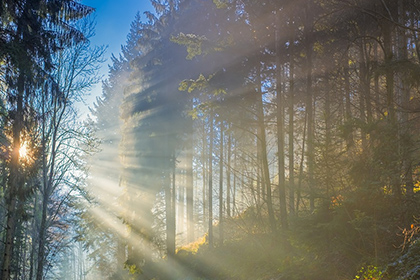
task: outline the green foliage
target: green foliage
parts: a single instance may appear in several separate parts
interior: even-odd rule
[[[124,269],[127,269],[129,273],[133,275],[137,275],[141,274],[142,270],[135,264],[131,264],[127,261],[124,265]]]
[[[194,34],[185,34],[181,32],[177,36],[173,36],[171,37],[171,41],[187,47],[187,52],[188,54],[186,58],[190,60],[197,56],[208,53],[208,50],[204,49],[203,51],[203,45],[208,41],[206,37],[204,36],[198,36]]]
[[[369,266],[364,266],[359,270],[357,274],[353,280],[378,280],[383,279],[383,273],[378,267],[371,265],[367,265]]]

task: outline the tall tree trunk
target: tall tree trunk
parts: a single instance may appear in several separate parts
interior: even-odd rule
[[[57,150],[58,125],[61,121],[65,108],[61,108],[56,97],[53,100],[54,103],[52,121],[53,130],[51,140],[51,145],[50,163],[47,165],[47,139],[48,137],[45,133],[46,126],[45,119],[43,119],[42,128],[42,146],[43,150],[42,157],[42,174],[43,178],[42,185],[42,206],[41,221],[39,233],[38,262],[36,280],[43,280],[46,244],[47,218],[48,206],[51,194],[52,194],[54,181],[55,161]],[[59,112],[60,109],[63,111]]]
[[[34,209],[32,227],[32,232],[31,236],[32,240],[30,258],[30,264],[29,279],[33,280],[33,277],[35,269],[35,263],[36,265],[35,259],[36,247],[38,240],[38,207],[38,193],[36,193],[34,197]]]
[[[384,19],[382,23],[383,31],[383,40],[385,64],[386,92],[386,97],[387,117],[389,128],[390,134],[395,135],[395,131],[398,136],[397,126],[397,122],[395,108],[395,99],[394,95],[395,85],[394,69],[391,67],[394,57],[394,46],[392,38],[392,23],[388,19]],[[401,187],[399,183],[400,173],[398,166],[394,163],[398,161],[398,141],[391,141],[388,148],[389,152],[388,158],[390,162],[395,162],[390,164],[389,176],[391,187],[395,196],[400,198],[401,194]]]
[[[411,148],[412,142],[410,116],[409,117],[410,90],[404,81],[403,73],[399,73],[399,77],[401,93],[401,142],[402,166],[403,178],[405,187],[408,194],[412,195],[414,192],[414,188],[412,164],[413,161]],[[398,45],[399,57],[397,58],[401,61],[408,61],[408,52],[407,48],[408,42],[407,36],[404,28],[399,28],[398,36],[399,40]],[[407,17],[405,13],[406,8],[404,1],[398,0],[398,7],[399,21],[401,25],[406,25]]]
[[[233,178],[233,184],[232,203],[232,216],[235,216],[237,213],[236,197],[237,191],[237,152],[239,151],[235,150],[233,160],[233,164],[235,172]],[[234,143],[233,146],[236,147],[237,142],[234,139]]]
[[[257,92],[257,114],[258,130],[257,141],[259,142],[259,146],[261,150],[262,178],[262,183],[266,191],[266,198],[268,214],[269,218],[269,222],[272,233],[277,233],[276,222],[273,209],[272,196],[271,182],[270,178],[268,161],[267,150],[266,135],[264,117],[263,99],[261,89],[261,78],[260,69],[258,66],[257,73],[258,77]]]
[[[8,184],[8,189],[6,195],[7,206],[6,234],[4,251],[3,256],[2,280],[10,280],[11,272],[11,265],[13,258],[13,248],[15,236],[15,230],[17,218],[16,212],[17,196],[21,187],[19,165],[19,159],[20,157],[19,152],[21,145],[20,137],[23,127],[23,106],[24,86],[25,82],[24,73],[20,71],[18,79],[18,89],[16,101],[16,111],[12,129],[13,135],[11,160],[10,163],[10,170]]]
[[[260,200],[266,201],[267,200],[266,193],[266,187],[264,183],[263,184],[264,179],[263,176],[263,165],[259,163],[262,163],[262,152],[261,141],[258,141],[258,138],[256,142],[257,157],[257,161],[258,165],[256,169],[256,174],[257,186],[258,190],[261,189],[261,193],[260,191],[259,194],[262,193],[262,197],[258,196],[257,199],[257,206],[261,208],[261,202]],[[259,127],[257,128],[257,132],[258,136],[260,134],[259,129],[262,129]]]
[[[193,123],[191,119],[189,124],[189,130],[187,143],[186,160],[186,186],[187,208],[187,239],[188,243],[189,243],[194,241],[194,221],[193,217],[194,211],[194,198],[193,175],[193,148],[194,150],[193,143]]]
[[[17,269],[14,273],[14,280],[18,280],[22,275],[22,269],[25,265],[22,259],[22,254],[24,247],[23,245],[25,241],[24,232],[25,232],[23,222],[21,219],[17,224],[15,234],[15,238],[14,253],[12,262],[12,266],[16,267]],[[17,205],[18,209],[24,206],[22,205]],[[20,200],[17,204],[21,204]]]
[[[394,93],[394,71],[390,65],[393,59],[393,52],[391,23],[385,18],[382,25],[383,29],[384,53],[386,68],[385,67],[386,85],[386,102],[388,117],[391,123],[395,121],[395,116]]]
[[[288,151],[289,155],[289,211],[292,216],[295,212],[295,190],[294,157],[294,92],[295,88],[294,79],[294,37],[293,35],[290,44],[290,61],[289,80],[290,86],[289,99],[289,106],[288,110],[289,116],[289,125],[288,129],[289,143]],[[294,27],[293,29],[292,33],[294,31]]]
[[[171,237],[171,249],[170,253],[175,256],[176,244],[176,159],[175,152],[173,152],[172,157],[171,167],[172,181],[172,188],[171,190],[172,194],[171,199],[171,211],[170,209],[171,217],[170,225]]]
[[[38,264],[36,280],[42,280],[43,278],[43,272],[45,256],[45,241],[47,213],[48,199],[49,198],[45,198],[47,192],[46,190],[43,196],[44,196],[42,203],[42,213],[40,229],[39,241],[38,256]]]
[[[314,176],[314,114],[313,109],[312,74],[313,60],[312,62],[313,48],[313,32],[312,28],[313,23],[313,19],[311,7],[311,1],[307,1],[307,5],[305,6],[304,41],[305,50],[306,54],[306,100],[307,122],[307,164],[308,180],[309,188],[310,210],[314,212],[315,206],[315,200],[316,190]]]
[[[349,125],[352,119],[351,102],[350,80],[349,69],[349,61],[348,52],[346,52],[346,59],[343,70],[344,72],[345,101],[345,120],[348,125]],[[349,152],[351,146],[352,148],[354,139],[353,138],[353,133],[352,128],[347,131],[346,139],[346,143],[347,149]]]
[[[330,164],[331,157],[330,156],[330,151],[332,151],[331,142],[331,126],[332,128],[331,121],[332,118],[331,113],[331,98],[330,87],[327,81],[327,89],[325,97],[325,154],[326,156],[324,160],[325,162],[326,174],[325,178],[326,192],[327,200],[330,201],[331,193],[333,193],[334,192],[330,189],[333,187],[333,183],[331,179]]]
[[[185,188],[186,185],[183,179],[185,178],[185,174],[182,172],[179,176],[178,193],[178,203],[176,204],[178,207],[178,211],[176,216],[177,224],[177,228],[178,234],[184,235],[185,217],[185,193],[186,195]]]
[[[382,113],[381,111],[380,100],[379,78],[379,75],[374,75],[374,105],[375,105],[374,109],[376,109],[375,116],[376,118],[380,118]],[[379,57],[378,52],[379,44],[380,43],[376,42],[374,44],[374,59],[375,63],[379,64]]]
[[[208,158],[209,162],[208,181],[209,185],[208,194],[208,215],[209,213],[208,222],[208,239],[210,248],[214,247],[213,225],[213,178],[212,180],[213,174],[213,149],[214,133],[213,114],[214,114],[212,109],[211,108],[209,124],[210,122],[210,132],[209,139],[210,143],[209,150],[209,156]]]
[[[174,161],[170,163],[166,171],[165,178],[165,205],[166,227],[166,245],[167,255],[172,258],[175,254],[175,225],[174,200],[173,200],[176,195],[175,190],[175,178],[171,179],[171,173],[173,177],[175,176],[172,170],[173,169],[172,165],[175,165],[175,160],[173,157],[170,161]]]
[[[296,206],[296,211],[297,215],[299,213],[299,209],[301,198],[301,192],[303,177],[303,171],[305,155],[306,134],[307,130],[307,112],[305,112],[304,124],[303,129],[302,146],[301,157],[299,167],[298,183],[297,190],[296,195],[297,193]]]
[[[282,68],[280,60],[281,51],[280,50],[280,9],[276,8],[276,25],[275,36],[276,40],[275,44],[276,50],[276,87],[277,109],[277,140],[278,162],[278,185],[280,213],[280,224],[283,229],[287,229],[288,226],[287,221],[286,188],[285,185],[285,148],[284,121],[284,97],[281,90],[282,86],[281,82],[282,72]]]
[[[227,158],[226,177],[226,212],[228,217],[231,217],[231,154],[232,142],[230,129],[230,125],[229,123],[228,130],[228,134],[227,153]]]
[[[202,197],[203,207],[202,205],[203,213],[202,222],[204,231],[206,231],[206,221],[208,221],[207,212],[207,206],[206,201],[207,193],[208,175],[207,168],[208,160],[206,152],[207,150],[207,134],[205,122],[203,124],[202,151],[201,157],[202,165],[202,178],[203,176],[202,184],[203,182],[202,189]]]
[[[366,43],[364,39],[360,39],[359,52],[360,67],[359,72],[359,98],[360,118],[362,123],[366,123],[367,119],[366,114],[366,95],[367,87],[369,87],[368,82],[368,74],[365,50],[366,46],[365,45]],[[362,147],[365,151],[367,147],[367,138],[366,134],[365,129],[361,128],[361,133]]]
[[[222,119],[220,122],[220,150],[219,171],[219,239],[220,245],[222,245],[224,241],[224,235],[223,222],[224,224],[223,217],[223,210],[224,206],[223,202],[223,163],[224,159],[223,155],[224,151],[223,147],[224,145],[224,123]]]

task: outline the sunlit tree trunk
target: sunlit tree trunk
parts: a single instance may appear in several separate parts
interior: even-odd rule
[[[281,51],[280,50],[280,11],[277,7],[276,12],[276,26],[275,35],[276,41],[275,45],[276,49],[276,90],[277,112],[277,140],[278,162],[278,185],[280,213],[280,224],[283,229],[287,229],[288,225],[287,220],[286,189],[285,184],[285,146],[284,123],[285,107],[284,103],[285,99],[282,92],[282,79],[283,71],[280,60]]]
[[[175,224],[175,203],[174,199],[176,195],[175,188],[175,158],[171,158],[170,161],[172,162],[168,162],[168,167],[165,173],[165,205],[166,227],[166,248],[168,256],[175,256],[175,237],[176,233]]]
[[[208,222],[207,213],[207,203],[206,205],[207,197],[207,186],[208,182],[207,178],[208,178],[207,168],[208,160],[206,152],[207,150],[207,133],[206,126],[205,122],[203,122],[202,143],[201,159],[202,165],[202,212],[203,210],[202,222],[204,231],[206,231],[206,222]]]
[[[261,208],[261,199],[263,200],[262,201],[266,201],[267,197],[266,196],[266,186],[263,182],[264,178],[263,179],[263,174],[262,153],[261,141],[257,141],[259,140],[257,139],[256,144],[256,151],[257,149],[256,155],[258,166],[257,164],[256,171],[257,189],[260,190],[261,188],[261,192],[257,192],[262,194],[261,198],[258,194],[257,198],[257,209],[259,212],[260,206]],[[262,128],[258,127],[257,130],[257,137],[261,133],[258,131]]]
[[[257,86],[257,98],[256,98],[258,130],[257,140],[259,144],[261,156],[262,174],[262,184],[266,191],[266,200],[270,226],[272,233],[276,233],[277,230],[273,207],[272,198],[271,180],[270,179],[267,151],[266,134],[264,116],[264,110],[263,99],[261,89],[261,76],[259,66],[257,68],[257,77],[258,81]]]
[[[232,142],[232,138],[230,130],[230,125],[228,125],[228,133],[227,152],[227,158],[226,177],[226,211],[227,217],[231,217],[231,167],[231,154]]]
[[[187,142],[186,161],[186,182],[187,218],[187,240],[189,243],[194,241],[194,197],[193,174],[193,149],[194,151],[193,142],[193,124],[192,120],[189,120],[188,128],[189,130],[187,134],[188,136]]]
[[[299,214],[299,210],[301,201],[301,192],[303,180],[304,163],[305,157],[306,136],[307,130],[307,111],[305,112],[303,129],[302,144],[301,157],[300,159],[299,168],[298,183],[296,191],[296,197],[297,195],[296,202],[296,214]]]
[[[209,121],[210,127],[209,142],[210,140],[209,146],[209,150],[208,159],[209,163],[208,178],[208,185],[209,183],[208,192],[208,240],[210,248],[214,246],[213,225],[213,170],[213,152],[214,130],[214,123],[213,118],[214,118],[213,114],[214,114],[213,110],[211,109]]]
[[[310,209],[313,212],[315,208],[315,201],[316,189],[314,177],[314,118],[313,105],[312,72],[313,63],[312,59],[313,53],[313,36],[312,32],[313,19],[311,7],[311,1],[307,1],[307,3],[304,9],[305,13],[304,26],[304,46],[306,54],[306,63],[305,67],[306,77],[306,101],[307,123],[307,168],[309,189]]]
[[[224,221],[223,212],[224,214],[223,207],[224,209],[223,188],[223,167],[224,155],[223,157],[224,149],[223,150],[224,142],[224,123],[222,119],[220,122],[220,145],[219,143],[220,148],[219,169],[219,240],[220,244],[223,244],[224,240],[224,231],[223,227]]]
[[[237,166],[238,168],[237,161],[237,152],[239,152],[235,149],[233,160],[233,164],[235,172],[233,178],[233,184],[232,203],[232,216],[235,216],[237,213],[236,197],[237,191]],[[233,145],[235,148],[237,143],[235,140]]]
[[[186,187],[185,180],[185,174],[181,169],[181,174],[179,174],[178,179],[179,183],[178,184],[178,204],[177,202],[178,207],[178,211],[176,216],[177,218],[177,232],[182,236],[186,233],[184,232],[185,220],[185,185]]]
[[[294,37],[293,35],[290,44],[290,58],[289,81],[290,86],[289,99],[289,106],[288,110],[289,116],[289,126],[288,128],[289,144],[288,148],[289,158],[289,211],[292,216],[295,212],[295,176],[294,164],[295,166],[294,157],[294,128],[295,130],[294,123],[294,92],[295,88],[294,75],[295,66],[294,59]],[[294,27],[291,31],[294,32]]]

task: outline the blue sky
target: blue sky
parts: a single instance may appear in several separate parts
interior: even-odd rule
[[[140,12],[142,15],[144,11],[152,11],[153,9],[149,1],[147,0],[82,0],[81,3],[96,8],[95,16],[97,24],[96,25],[96,35],[91,40],[91,45],[105,45],[109,46],[105,55],[107,60],[102,66],[101,73],[106,79],[108,72],[108,64],[110,64],[110,60],[111,54],[118,55],[122,45],[126,43],[126,38],[129,31],[131,22],[133,21],[136,13]],[[87,105],[91,107],[97,96],[101,94],[101,84],[97,84],[92,90],[91,94],[87,99]],[[79,108],[83,113],[87,112],[87,108]]]

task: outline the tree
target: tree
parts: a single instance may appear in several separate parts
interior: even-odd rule
[[[90,47],[88,40],[77,43],[71,47],[58,52],[54,58],[55,70],[52,74],[61,94],[48,97],[42,96],[40,101],[42,116],[41,128],[42,132],[42,181],[41,188],[42,214],[40,223],[38,257],[37,280],[42,280],[45,258],[47,225],[51,222],[55,215],[48,215],[48,207],[53,193],[67,184],[72,188],[76,181],[68,175],[73,168],[78,168],[75,164],[75,154],[81,154],[85,152],[77,147],[90,141],[89,134],[85,135],[87,131],[77,131],[77,124],[70,121],[77,117],[71,103],[82,100],[83,96],[91,86],[99,81],[98,71],[99,63],[103,61],[104,47]],[[94,35],[94,26],[91,20],[85,19],[79,28],[85,35],[87,39]]]
[[[11,261],[13,257],[13,245],[15,236],[16,218],[15,211],[18,200],[19,193],[22,193],[24,182],[21,182],[19,168],[20,161],[21,135],[24,130],[25,122],[25,110],[29,108],[27,96],[29,96],[36,76],[45,76],[52,67],[51,54],[55,52],[59,46],[65,46],[84,39],[82,34],[76,29],[68,27],[69,20],[76,20],[85,16],[92,12],[91,8],[73,1],[46,2],[42,1],[17,1],[8,3],[2,2],[1,17],[7,19],[1,30],[7,40],[2,40],[3,49],[2,58],[7,60],[11,69],[15,70],[7,73],[7,78],[11,90],[9,94],[9,102],[13,120],[11,154],[7,194],[8,200],[5,245],[3,260],[2,279],[6,280],[10,279],[11,271]],[[66,13],[61,13],[62,8]]]

